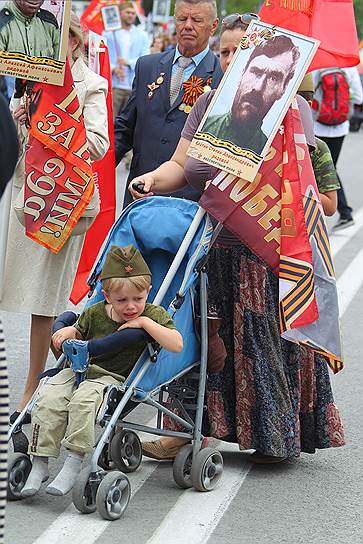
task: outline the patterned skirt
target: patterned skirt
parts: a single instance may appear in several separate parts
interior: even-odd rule
[[[216,246],[212,249],[208,265],[208,306],[222,318],[220,334],[225,344],[227,355],[224,369],[220,373],[208,375],[206,393],[208,412],[203,431],[205,435],[238,443],[241,450],[254,449],[264,454],[291,458],[299,456],[301,452],[315,453],[316,448],[338,447],[344,445],[344,432],[338,410],[334,403],[327,364],[324,358],[309,349],[287,341],[280,337],[278,311],[278,279],[259,258],[243,245],[231,247]],[[168,419],[164,425],[169,428],[174,427]]]

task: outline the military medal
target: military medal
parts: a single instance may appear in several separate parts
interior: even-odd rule
[[[151,99],[153,96],[155,90],[157,90],[164,81],[164,77],[162,77],[166,74],[163,72],[162,71],[156,80],[156,82],[152,82],[152,83],[147,85],[147,87],[149,90],[148,94],[148,98]]]
[[[194,104],[199,97],[205,92],[211,90],[210,85],[213,79],[210,77],[206,80],[197,76],[193,75],[189,79],[183,83],[184,93],[182,97],[182,103],[179,107],[179,109],[187,114],[189,114]]]

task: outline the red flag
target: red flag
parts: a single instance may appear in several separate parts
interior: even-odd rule
[[[113,5],[119,5],[128,0],[119,1],[121,0],[91,0],[91,1],[81,16],[80,20],[83,27],[87,30],[91,30],[101,36],[104,30],[104,25],[102,15],[102,7]],[[143,11],[141,1],[137,0],[135,3],[136,10],[139,17],[143,15]]]
[[[312,71],[318,69],[330,67],[348,67],[357,65],[359,61],[358,41],[352,0],[265,0],[259,14],[262,21],[271,24],[320,40],[320,46],[308,70]]]
[[[88,292],[89,288],[87,284],[87,280],[100,248],[109,231],[115,219],[115,162],[114,141],[112,109],[112,78],[108,50],[102,41],[102,47],[99,53],[99,73],[108,80],[107,110],[108,112],[108,129],[110,146],[106,154],[102,160],[96,161],[92,164],[95,180],[99,190],[100,198],[100,211],[96,219],[87,232],[71,294],[70,299],[74,304],[78,304]]]
[[[280,328],[282,336],[288,340],[307,345],[324,355],[335,373],[342,368],[336,286],[327,233],[308,150],[297,106],[293,104],[286,114],[283,125],[277,133],[256,177],[252,183],[221,171],[211,182],[200,200],[200,205],[232,232],[270,267],[279,278],[279,294]]]
[[[36,83],[32,92],[30,108],[32,115],[25,161],[24,207],[26,235],[56,254],[63,247],[90,200],[94,191],[94,185],[90,157],[87,145],[86,134],[83,117],[74,85],[70,68],[67,61],[63,86]]]
[[[82,14],[80,20],[82,27],[88,30],[91,30],[100,35],[104,32],[104,27],[101,8],[105,6],[114,4],[116,2],[113,0],[91,0],[91,1],[85,10]]]

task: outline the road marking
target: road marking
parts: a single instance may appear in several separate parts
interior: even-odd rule
[[[363,206],[354,214],[354,219],[355,223],[351,227],[342,230],[330,235],[330,242],[332,255],[336,256],[338,252],[342,249],[361,228],[363,225]]]
[[[190,541],[194,544],[205,544],[211,535],[241,487],[253,465],[241,459],[239,468],[234,467],[224,471],[220,485],[210,493],[199,493],[192,489],[186,490],[166,516],[158,529],[147,542],[147,544],[163,544],[167,541],[177,544],[183,544]],[[111,522],[100,519],[98,515],[84,516],[75,511],[74,506],[70,505],[48,528],[33,544],[75,544],[93,544],[107,528]],[[363,249],[362,249],[344,272],[337,282],[339,297],[340,315],[343,315],[363,282]],[[340,251],[363,226],[363,207],[355,215],[355,224],[348,229],[336,233],[331,239],[331,249],[334,256]],[[156,464],[143,464],[137,472],[130,475],[133,496],[143,485],[157,467]],[[354,284],[354,279],[362,279]],[[223,449],[229,448],[225,443]]]
[[[362,272],[363,268],[363,250],[362,248],[340,277],[337,283],[340,314],[341,318],[363,283],[363,276]]]
[[[191,488],[183,493],[174,506],[169,512],[159,527],[146,544],[164,544],[169,541],[175,544],[184,544],[189,541],[195,544],[205,544],[211,535],[231,503],[237,494],[250,470],[253,465],[240,458],[238,467],[229,468],[223,472],[222,478],[218,486],[213,491],[204,493],[198,492]],[[236,454],[239,449],[235,447]]]
[[[97,512],[89,515],[81,515],[75,508],[73,504],[70,504],[63,513],[59,515],[56,519],[32,544],[73,544],[77,541],[77,544],[93,544],[107,528],[111,522],[101,519]],[[131,499],[147,480],[158,466],[157,462],[153,463],[143,463],[137,471],[128,475],[131,483]],[[155,417],[147,423],[148,427],[155,423]],[[146,436],[146,433],[140,433],[140,439],[142,434]]]

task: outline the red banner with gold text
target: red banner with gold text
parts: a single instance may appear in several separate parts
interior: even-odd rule
[[[201,206],[222,223],[269,266],[279,279],[279,307],[281,335],[288,340],[306,345],[323,354],[335,373],[343,367],[340,340],[336,283],[329,245],[329,241],[316,183],[298,109],[295,102],[289,109],[281,126],[274,139],[268,155],[264,160],[253,183],[222,172],[212,180],[199,202]]]
[[[110,145],[106,154],[102,160],[93,162],[92,167],[94,173],[95,183],[97,184],[100,196],[100,211],[96,219],[87,232],[80,259],[70,298],[72,303],[77,304],[83,299],[89,290],[87,280],[101,246],[107,235],[115,219],[116,197],[116,182],[115,161],[114,140],[112,106],[112,78],[110,64],[107,47],[102,41],[99,48],[92,41],[92,33],[90,33],[89,48],[95,48],[98,56],[98,70],[99,74],[108,80],[108,94],[106,99],[108,116],[108,129]]]
[[[31,124],[25,162],[25,179],[24,208],[26,235],[56,254],[63,247],[90,200],[95,189],[82,112],[75,89],[69,64],[67,62],[63,87],[44,84],[36,84],[33,89],[30,106]]]

